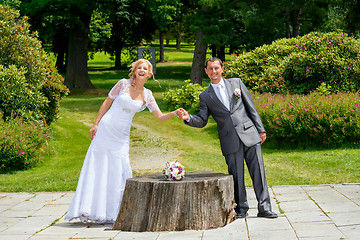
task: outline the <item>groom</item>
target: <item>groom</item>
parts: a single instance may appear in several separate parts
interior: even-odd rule
[[[266,180],[261,148],[261,144],[265,141],[266,137],[265,130],[254,104],[251,95],[243,83],[239,78],[227,79],[222,78],[222,74],[224,69],[222,61],[218,58],[212,57],[206,61],[205,71],[211,80],[211,84],[204,92],[200,94],[200,103],[199,112],[196,116],[190,115],[182,108],[178,116],[185,121],[185,123],[191,126],[200,128],[206,126],[210,113],[217,123],[218,131],[222,152],[226,160],[228,167],[228,172],[233,176],[234,182],[235,197],[237,218],[243,218],[247,216],[247,212],[249,208],[247,201],[244,179],[244,158],[252,179],[256,197],[258,202],[258,217],[276,218],[277,214],[272,212],[269,193]]]

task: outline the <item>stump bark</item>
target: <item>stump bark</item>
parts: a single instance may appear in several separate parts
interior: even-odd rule
[[[160,174],[148,174],[132,178],[127,180],[122,202],[117,219],[113,226],[114,230],[130,231],[134,232],[151,231],[168,231],[199,230],[223,227],[234,219],[234,194],[233,179],[231,175],[221,173],[205,171],[188,172],[182,181],[169,181],[164,179],[164,175]]]

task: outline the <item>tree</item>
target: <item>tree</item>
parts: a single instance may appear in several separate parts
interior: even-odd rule
[[[201,32],[199,32],[196,39],[194,54],[191,71],[190,75],[190,79],[193,84],[197,84],[202,85],[202,81],[204,70],[205,61],[207,49],[207,45],[204,41],[204,34]]]
[[[160,57],[159,62],[164,62],[164,33],[168,28],[169,25],[173,20],[176,15],[180,13],[180,7],[181,5],[180,0],[148,0],[148,7],[151,11],[153,16],[154,21],[156,24],[159,31],[160,47]]]
[[[155,24],[150,13],[146,8],[146,1],[142,0],[141,1],[135,0],[116,0],[113,4],[102,8],[109,15],[109,21],[112,25],[111,36],[106,42],[103,49],[115,56],[115,68],[120,69],[122,65],[121,58],[123,48],[132,49],[138,46],[143,39],[150,39],[155,30]]]
[[[329,0],[282,0],[278,1],[266,0],[245,0],[242,6],[245,14],[245,19],[246,34],[244,34],[244,44],[246,44],[248,49],[252,49],[263,44],[268,44],[277,39],[285,37],[296,37],[318,29],[322,26],[328,10]]]
[[[352,34],[359,35],[360,33],[360,18],[359,14],[360,8],[360,0],[331,0],[330,9],[329,9],[327,21],[325,26],[327,30],[334,30],[341,29],[347,32]]]
[[[74,88],[81,89],[94,88],[94,87],[89,78],[87,70],[88,50],[88,38],[90,21],[93,11],[97,8],[99,4],[98,0],[80,0],[76,1],[68,0],[44,0],[40,1],[34,0],[23,0],[21,6],[22,11],[36,19],[35,21],[39,22],[39,25],[44,24],[48,30],[49,28],[49,24],[53,22],[55,27],[59,23],[58,29],[64,32],[68,35],[67,65],[65,83],[69,88],[74,89]],[[56,31],[53,35],[57,35],[60,31]]]
[[[70,19],[72,24],[69,30],[68,55],[67,58],[67,68],[65,80],[65,84],[71,89],[85,89],[94,88],[94,87],[88,76],[87,62],[88,58],[88,38],[91,15],[96,7],[96,0],[79,0],[75,1],[69,0],[63,0],[65,5],[65,11],[68,10],[70,14]]]
[[[194,7],[194,11],[186,17],[187,24],[192,31],[197,33],[197,36],[190,78],[193,84],[194,83],[202,84],[202,80],[207,49],[207,45],[211,44],[213,49],[213,56],[216,56],[225,61],[225,46],[239,44],[238,40],[239,36],[234,35],[239,33],[243,30],[241,17],[235,13],[238,8],[238,5],[231,1],[227,0],[216,1],[204,0],[197,3],[192,3]]]

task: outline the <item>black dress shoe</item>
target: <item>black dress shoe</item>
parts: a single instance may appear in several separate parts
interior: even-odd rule
[[[257,215],[257,217],[272,218],[276,218],[279,216],[274,212],[270,211],[266,211],[264,212],[259,212]]]
[[[249,215],[248,214],[247,212],[246,212],[241,212],[237,213],[237,218],[244,218]]]

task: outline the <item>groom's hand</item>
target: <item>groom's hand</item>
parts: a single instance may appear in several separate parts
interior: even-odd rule
[[[261,144],[265,141],[267,137],[266,138],[266,133],[265,132],[261,132],[259,133],[262,140],[261,140],[260,144]]]
[[[178,109],[177,114],[180,119],[188,121],[190,117],[186,110],[182,109],[184,108],[179,108],[181,109]]]

